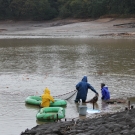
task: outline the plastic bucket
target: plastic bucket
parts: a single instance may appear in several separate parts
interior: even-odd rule
[[[87,106],[79,106],[79,115],[86,115],[87,113]]]

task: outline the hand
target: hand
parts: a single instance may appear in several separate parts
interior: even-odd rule
[[[97,94],[96,92],[96,96],[99,96],[98,92]]]

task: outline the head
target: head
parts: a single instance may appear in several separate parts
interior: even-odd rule
[[[101,83],[101,88],[102,88],[106,85],[104,83]]]
[[[87,82],[87,76],[84,76],[82,79],[83,82]]]
[[[50,90],[46,87],[44,91],[45,94],[50,94]]]

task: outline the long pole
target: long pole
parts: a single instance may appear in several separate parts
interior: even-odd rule
[[[94,109],[94,101],[93,103],[93,111]]]

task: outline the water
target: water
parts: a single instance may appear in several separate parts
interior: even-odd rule
[[[135,86],[134,82],[135,76],[135,40],[129,39],[130,40],[122,39],[97,39],[99,40],[91,39],[11,39],[7,40],[1,39],[0,42],[0,109],[0,133],[6,135],[19,135],[23,131],[28,128],[30,129],[38,124],[42,123],[36,120],[36,115],[40,108],[33,106],[25,105],[25,100],[27,96],[34,95],[41,95],[45,87],[47,87],[51,90],[51,94],[55,96],[67,93],[75,89],[75,85],[81,80],[84,75],[88,75],[88,80],[93,87],[99,92],[99,99],[95,107],[97,109],[108,112],[116,111],[124,108],[127,105],[112,105],[104,106],[101,101],[100,88],[100,83],[104,82],[104,83],[108,85],[111,94],[111,98],[120,98],[135,97],[134,90]],[[69,119],[79,117],[78,108],[78,104],[74,104],[75,94],[71,99],[67,100],[68,104],[66,108],[66,118]],[[91,99],[94,95],[94,92],[89,91],[87,99]],[[88,109],[93,107],[91,104],[87,104]]]

